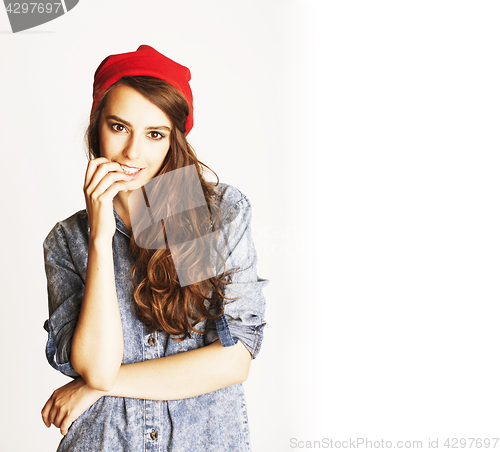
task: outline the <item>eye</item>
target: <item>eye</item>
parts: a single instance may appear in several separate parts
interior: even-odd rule
[[[115,123],[111,125],[111,127],[112,129],[117,132],[121,132],[126,131],[126,129],[124,125],[117,123]]]
[[[160,140],[164,138],[165,136],[159,132],[157,131],[153,131],[148,134],[153,140]]]

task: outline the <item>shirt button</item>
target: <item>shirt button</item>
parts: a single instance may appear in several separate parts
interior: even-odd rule
[[[148,344],[151,346],[153,346],[155,343],[155,338],[152,336],[150,336],[148,340]]]
[[[159,437],[158,436],[157,432],[153,430],[150,434],[151,439],[155,440]]]

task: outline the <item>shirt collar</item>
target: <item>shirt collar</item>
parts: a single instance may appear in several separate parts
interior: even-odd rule
[[[122,233],[129,238],[131,238],[130,233],[127,228],[121,217],[118,214],[113,204],[113,210],[116,222],[116,229]]]

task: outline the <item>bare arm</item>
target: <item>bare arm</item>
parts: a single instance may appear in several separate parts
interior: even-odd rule
[[[217,341],[208,346],[166,357],[133,364],[121,365],[113,389],[105,392],[91,388],[83,379],[78,378],[54,391],[42,409],[42,419],[47,427],[53,424],[60,429],[62,434],[66,435],[70,426],[82,413],[103,396],[110,396],[147,399],[152,400],[172,400],[193,397],[242,382],[247,378],[252,357],[241,342],[229,347],[224,347]]]
[[[114,387],[106,395],[122,397],[156,400],[172,400],[193,397],[245,381],[248,376],[251,359],[251,355],[240,340],[235,346],[223,347],[218,340],[208,346],[170,356],[132,364],[122,365],[118,373]]]
[[[89,218],[90,236],[85,289],[78,321],[72,341],[71,362],[74,368],[91,388],[106,391],[112,388],[123,358],[123,334],[120,314],[116,291],[112,245],[112,241],[116,227],[112,202],[115,195],[126,187],[121,182],[127,180],[128,176],[118,171],[120,167],[104,158],[90,160],[87,170],[84,190]]]
[[[116,291],[113,260],[111,243],[107,244],[91,238],[89,245],[87,272],[84,295],[78,322],[74,334],[72,343],[71,362],[74,368],[92,388],[105,391],[111,388],[122,361],[123,353],[123,337],[121,320]]]

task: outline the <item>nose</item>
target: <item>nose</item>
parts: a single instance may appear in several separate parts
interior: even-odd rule
[[[139,158],[141,153],[140,146],[140,135],[134,135],[132,132],[128,141],[127,142],[125,147],[122,152],[125,157],[130,160],[134,160]]]

